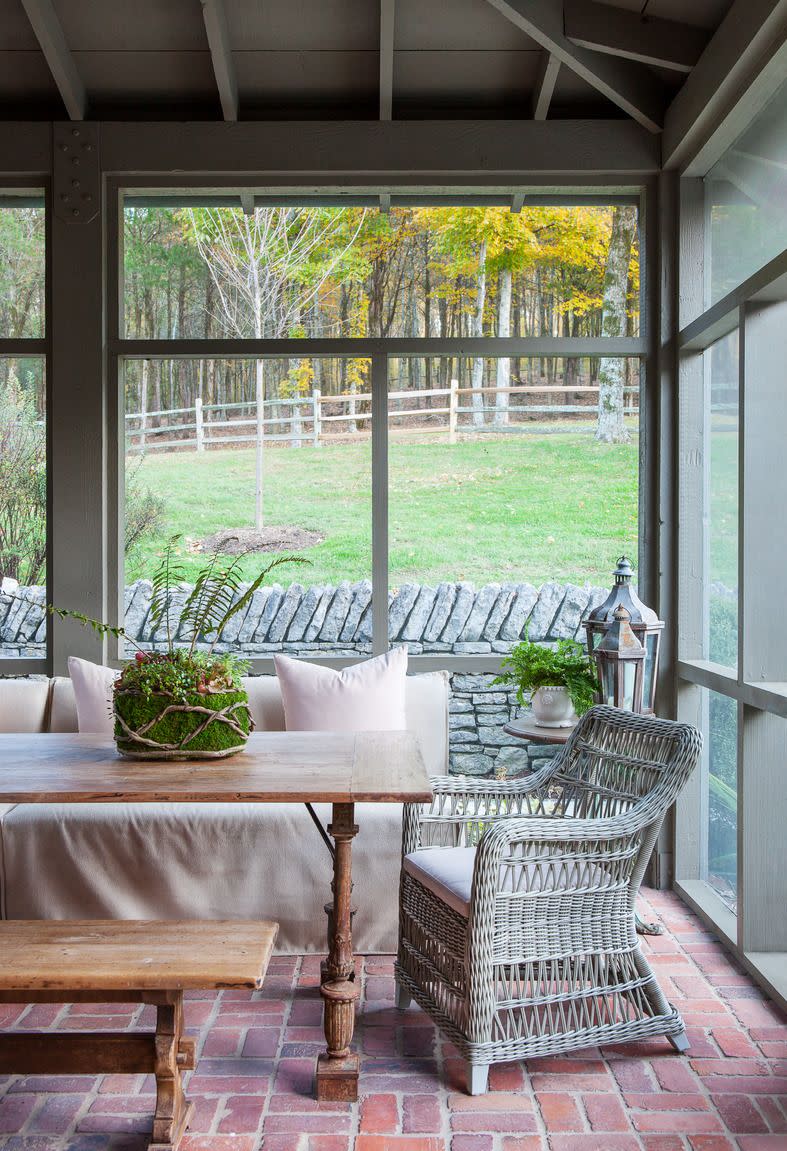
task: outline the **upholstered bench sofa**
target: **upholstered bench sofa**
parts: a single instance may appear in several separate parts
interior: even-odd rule
[[[25,919],[267,919],[279,922],[278,950],[287,954],[325,951],[325,903],[330,897],[330,857],[305,807],[298,805],[154,804],[0,805],[0,912],[4,918]],[[353,929],[358,953],[391,953],[397,945],[397,897],[401,844],[401,806],[361,804],[357,808],[359,834],[354,842],[354,877],[359,910]],[[70,679],[0,679],[0,732],[65,732],[77,730],[76,706]],[[407,727],[417,735],[430,776],[448,772],[448,682],[445,673],[431,673],[407,678],[406,707]],[[270,675],[245,680],[257,730],[283,730],[284,717],[278,681]],[[315,805],[324,825],[330,818],[328,805]]]

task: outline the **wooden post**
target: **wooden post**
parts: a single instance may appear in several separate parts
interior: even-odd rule
[[[449,420],[448,424],[449,438],[449,444],[455,444],[457,431],[458,419],[458,379],[451,379],[450,383],[449,400]]]
[[[196,449],[199,454],[204,451],[203,405],[202,398],[198,396],[195,400],[196,439]]]
[[[263,464],[264,442],[264,389],[263,360],[257,360],[255,366],[255,400],[256,422],[255,451],[255,527],[257,531],[261,531],[263,527]]]
[[[315,447],[320,447],[321,423],[321,388],[313,388],[313,442]]]

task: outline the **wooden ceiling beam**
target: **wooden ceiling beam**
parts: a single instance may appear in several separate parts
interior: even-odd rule
[[[573,44],[593,51],[685,73],[689,73],[696,64],[711,37],[704,29],[675,21],[641,15],[637,12],[615,8],[595,0],[564,0],[564,23],[566,36]]]
[[[532,119],[537,120],[546,120],[554,91],[555,86],[560,67],[560,61],[551,52],[543,52],[542,59],[532,98]]]
[[[223,0],[201,0],[205,27],[224,120],[237,122],[239,106],[237,79],[230,45],[229,32]]]
[[[627,60],[614,57],[606,57],[572,43],[564,34],[562,9],[552,0],[486,0],[518,28],[603,95],[653,133],[661,131],[665,101],[663,88],[657,77],[647,69]]]
[[[76,121],[86,119],[88,102],[84,85],[78,71],[58,17],[50,0],[22,0],[23,6],[67,111],[69,118]]]
[[[379,93],[379,120],[392,120],[393,80],[394,29],[395,21],[395,0],[380,0]]]
[[[787,0],[735,0],[694,69],[675,96],[666,113],[663,140],[663,167],[679,169],[687,175],[703,177],[783,83],[787,67]]]

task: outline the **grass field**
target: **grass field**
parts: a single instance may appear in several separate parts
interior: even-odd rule
[[[543,582],[550,579],[608,584],[618,555],[637,556],[638,451],[635,438],[630,445],[602,445],[586,434],[517,435],[485,436],[448,446],[443,436],[432,441],[392,438],[389,450],[389,527],[391,586],[410,580],[433,583],[443,580]],[[265,523],[295,525],[323,532],[324,542],[304,552],[314,566],[280,571],[279,580],[314,583],[371,576],[371,457],[368,442],[318,448],[270,449],[265,453]],[[254,526],[254,453],[249,449],[194,453],[149,454],[140,465],[139,478],[165,502],[164,524],[157,538],[146,541],[127,565],[127,579],[151,575],[166,539],[175,532],[196,540],[223,528]],[[186,570],[193,573],[206,557],[184,553]],[[243,561],[248,574],[259,570],[263,555]]]

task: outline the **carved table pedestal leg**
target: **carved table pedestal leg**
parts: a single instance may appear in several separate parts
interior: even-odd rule
[[[355,1011],[358,989],[354,981],[354,961],[352,949],[351,916],[352,871],[351,846],[358,829],[354,822],[354,804],[333,804],[333,821],[327,829],[335,841],[332,930],[328,955],[321,991],[324,1002],[324,1026],[328,1050],[317,1059],[316,1092],[318,1100],[356,1101],[358,1096],[359,1057],[349,1050],[354,1031]]]

